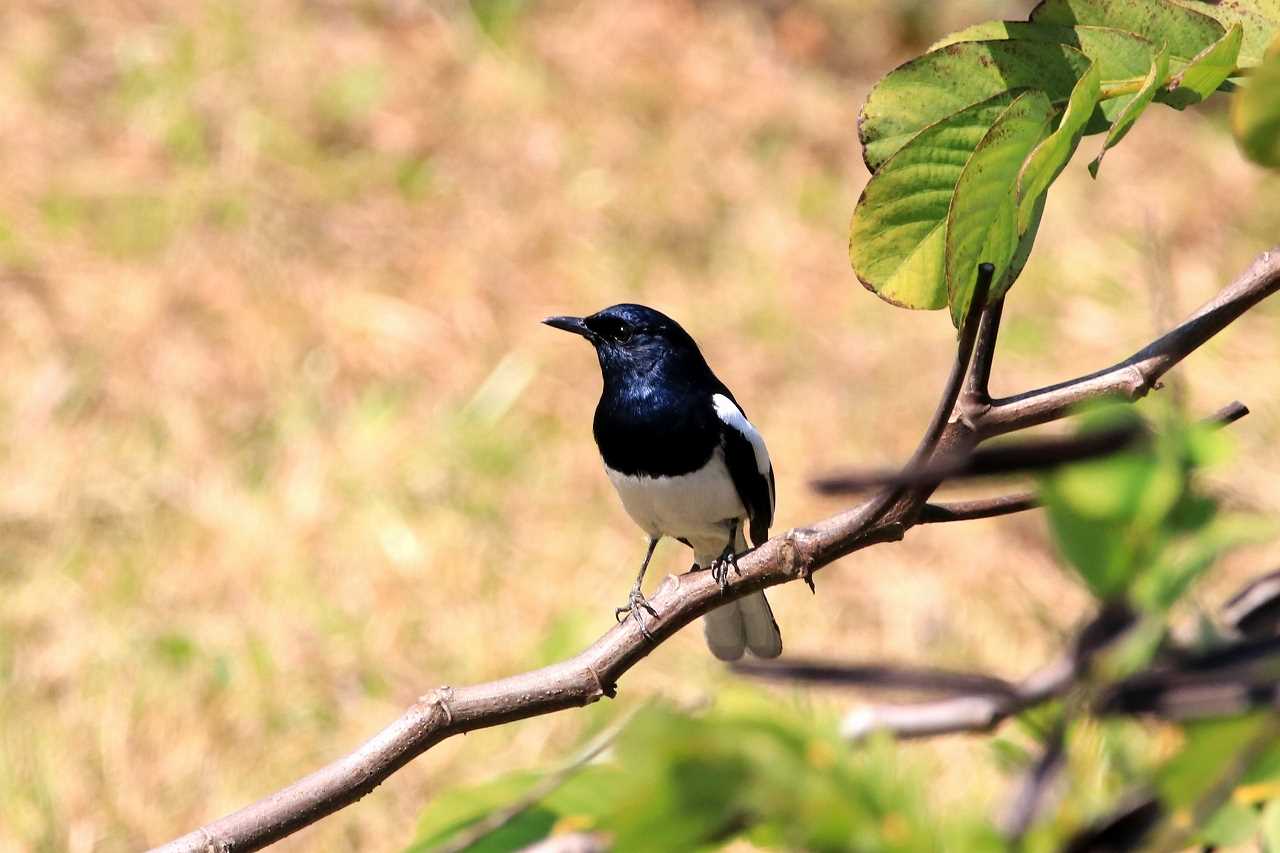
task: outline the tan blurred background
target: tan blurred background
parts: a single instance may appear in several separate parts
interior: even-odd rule
[[[901,461],[930,413],[954,343],[947,316],[891,308],[859,287],[846,262],[846,224],[866,177],[854,131],[857,111],[872,81],[945,31],[988,17],[1025,15],[1029,3],[796,0],[570,3],[559,0],[187,2],[10,0],[0,11],[0,850],[119,851],[159,842],[258,798],[351,748],[432,687],[498,677],[570,655],[609,627],[644,547],[601,473],[588,426],[600,381],[589,349],[537,322],[633,299],[658,306],[686,324],[768,439],[779,477],[779,530],[839,509],[805,490],[806,477],[835,464]],[[1154,108],[1090,181],[1083,164],[1101,142],[1092,137],[1052,194],[1036,253],[1012,296],[993,383],[1000,393],[1049,382],[1113,362],[1211,294],[1280,236],[1280,182],[1236,154],[1219,105],[1182,114]],[[1042,518],[1027,516],[918,530],[821,573],[816,599],[798,584],[772,593],[789,652],[971,666],[1017,676],[1046,657],[1087,601],[1051,558]],[[570,713],[452,739],[364,800],[283,845],[285,849],[397,849],[411,839],[417,811],[440,788],[555,761],[573,745],[591,714]],[[1255,413],[1236,427],[1241,458],[1216,478],[1234,502],[1272,510],[1280,498],[1279,303],[1273,300],[1213,342],[1176,374],[1191,412],[1206,412],[1239,396]],[[692,629],[660,649],[625,679],[617,705],[655,694],[697,702],[732,684]],[[993,803],[1001,787],[982,742],[960,738],[906,749],[935,775],[937,802]],[[1248,572],[1274,567],[1280,546],[1239,553],[1200,597],[1210,605]],[[688,553],[665,544],[651,581],[688,566]],[[838,710],[848,699],[781,691],[780,700]]]

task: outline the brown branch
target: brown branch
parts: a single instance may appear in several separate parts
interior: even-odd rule
[[[579,655],[549,667],[475,686],[439,689],[415,703],[400,718],[352,752],[282,790],[161,847],[166,851],[241,851],[262,848],[358,800],[401,767],[447,737],[583,705],[614,694],[618,679],[663,641],[700,616],[732,598],[800,578],[848,554],[877,543],[899,540],[917,520],[934,487],[931,483],[905,492],[889,491],[812,526],[789,530],[740,558],[741,575],[731,576],[729,589],[723,592],[706,571],[669,578],[650,601],[660,615],[647,623],[653,639],[647,640],[633,621],[615,626]],[[1144,391],[1175,363],[1280,285],[1280,250],[1262,255],[1248,272],[1186,322],[1121,365],[1075,381],[999,401],[971,424],[950,417],[934,440],[921,442],[921,461],[967,452],[983,438],[1060,417],[1071,405],[1106,393],[1139,387]],[[1058,673],[1049,672],[1022,685],[1023,692],[1052,690]]]
[[[1027,709],[1064,694],[1077,680],[1079,669],[1075,655],[1068,655],[1050,664],[1014,686],[1012,691],[996,693],[978,693],[925,702],[895,705],[877,705],[858,708],[846,715],[841,726],[841,733],[846,739],[859,740],[877,732],[888,732],[901,739],[919,738],[960,732],[977,733],[992,731],[1002,721]]]
[[[990,409],[973,420],[974,428],[983,438],[1010,432],[1061,418],[1072,408],[1084,402],[1115,394],[1134,401],[1158,386],[1158,380],[1184,358],[1260,301],[1280,288],[1280,250],[1279,246],[1260,255],[1244,273],[1177,327],[1123,361],[1102,370],[1050,386],[994,401]]]
[[[1119,428],[1095,431],[1073,436],[1041,437],[976,449],[962,455],[942,457],[896,471],[849,472],[815,479],[811,484],[818,492],[830,495],[864,491],[877,485],[922,486],[949,480],[1036,472],[1115,453],[1130,447],[1145,436],[1145,430],[1135,424]]]
[[[971,418],[985,410],[990,404],[989,382],[994,359],[994,352],[1002,315],[1004,302],[1003,297],[988,305],[984,310],[977,336],[973,358],[973,365],[961,401],[961,416]]]
[[[1247,639],[1218,649],[1147,670],[1110,685],[1097,696],[1093,704],[1095,714],[1154,715],[1170,721],[1241,714],[1256,708],[1280,708],[1280,686],[1277,681],[1280,641],[1276,614],[1280,572],[1271,572],[1252,580],[1222,605],[1224,621]],[[1075,649],[1016,685],[982,673],[948,673],[946,681],[927,682],[926,674],[913,678],[899,674],[893,677],[878,673],[875,680],[862,677],[868,668],[848,668],[833,664],[812,663],[788,673],[786,664],[741,666],[745,674],[785,677],[791,680],[827,684],[864,684],[942,689],[953,684],[962,690],[966,681],[977,686],[961,695],[917,703],[858,707],[846,716],[841,730],[848,739],[859,739],[883,730],[903,739],[966,732],[988,732],[1008,717],[1066,694],[1084,674],[1088,659],[1124,626],[1123,620],[1103,616],[1087,627]]]
[[[950,502],[929,502],[923,508],[917,523],[924,524],[971,520],[1001,516],[1038,508],[1041,504],[1038,496],[1030,491],[989,498]]]
[[[850,664],[816,660],[777,660],[769,661],[748,659],[730,664],[731,669],[738,674],[769,680],[825,686],[854,686],[863,688],[902,689],[943,693],[1012,695],[1018,689],[1011,682],[992,676],[932,667],[899,666],[879,664]]]

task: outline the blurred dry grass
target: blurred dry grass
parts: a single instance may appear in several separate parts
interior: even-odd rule
[[[588,430],[599,379],[588,350],[537,325],[540,317],[634,299],[658,305],[687,324],[768,437],[780,478],[780,529],[835,510],[806,491],[805,477],[829,464],[901,460],[930,412],[953,340],[944,314],[918,315],[882,304],[856,284],[845,261],[845,225],[865,178],[853,126],[868,84],[933,36],[973,19],[1025,13],[1024,4],[895,2],[654,0],[622,4],[479,0],[475,3],[90,0],[74,4],[20,1],[0,8],[0,794],[0,849],[125,850],[156,842],[257,798],[355,745],[432,686],[492,678],[568,655],[608,626],[643,546],[600,473]],[[1075,164],[1053,192],[1037,252],[1012,298],[996,389],[1007,392],[1106,364],[1212,293],[1280,234],[1280,183],[1235,154],[1219,110],[1153,112],[1107,161],[1096,184]],[[1038,663],[1086,603],[1048,555],[1042,521],[1033,516],[916,531],[905,544],[864,553],[821,575],[817,599],[796,585],[773,593],[790,652],[965,664],[1015,674]],[[410,838],[416,812],[435,789],[561,755],[589,717],[570,713],[447,742],[362,802],[284,845],[289,849],[394,849]],[[1268,304],[1211,345],[1177,374],[1196,412],[1242,397],[1255,414],[1237,427],[1242,457],[1221,479],[1233,499],[1271,509],[1279,498],[1278,304]],[[653,655],[624,682],[621,703],[656,692],[693,701],[730,683],[691,630]],[[996,777],[981,743],[959,740],[909,748],[935,770],[939,803],[994,796]],[[1238,556],[1215,589],[1280,557],[1276,547]],[[684,569],[688,555],[665,545],[658,572]]]

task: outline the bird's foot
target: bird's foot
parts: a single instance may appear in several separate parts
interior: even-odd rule
[[[737,575],[741,576],[741,570],[738,564],[737,556],[731,543],[724,550],[712,563],[710,568],[713,579],[717,581],[722,590],[727,589],[729,581],[728,575],[730,566]]]
[[[639,587],[635,587],[629,593],[627,606],[615,608],[615,619],[620,623],[627,617],[633,619],[646,639],[653,641],[652,634],[644,623],[644,616],[645,612],[654,617],[658,618],[658,613],[644,597]]]

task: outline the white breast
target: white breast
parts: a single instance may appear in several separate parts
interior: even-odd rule
[[[688,474],[672,477],[629,476],[606,467],[607,473],[631,518],[650,535],[686,539],[698,551],[718,552],[728,541],[728,520],[745,517],[746,512],[731,479],[721,448],[716,448],[708,462],[700,469]]]

